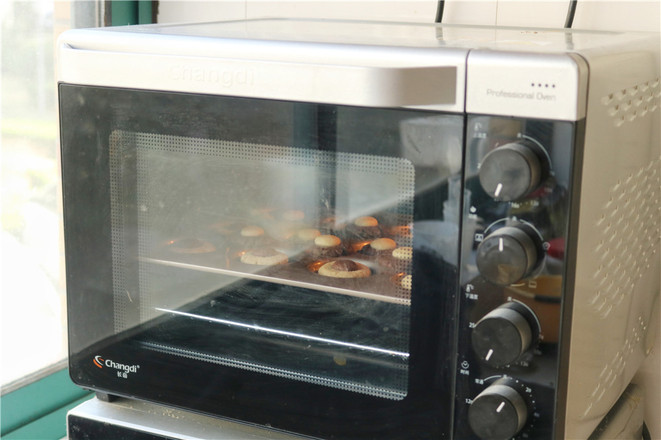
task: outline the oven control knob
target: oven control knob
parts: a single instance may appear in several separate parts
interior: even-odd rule
[[[476,262],[480,274],[489,281],[495,284],[504,286],[512,284],[528,276],[537,266],[543,257],[542,240],[533,228],[522,222],[512,226],[505,226],[486,236],[477,248]]]
[[[547,157],[539,146],[532,142],[522,141],[502,145],[488,153],[481,162],[479,172],[479,180],[483,189],[494,199],[498,201],[511,201],[520,199],[536,190],[548,175],[549,167]]]
[[[510,439],[522,430],[526,423],[529,415],[529,405],[523,396],[516,381],[507,376],[496,381],[481,392],[472,402],[468,410],[468,419],[469,425],[475,434],[481,439],[500,440]]]
[[[482,362],[495,367],[500,367],[508,365],[516,361],[538,341],[539,335],[539,325],[534,313],[526,305],[516,302],[508,302],[491,311],[478,321],[472,331],[471,338],[472,346],[476,354]]]

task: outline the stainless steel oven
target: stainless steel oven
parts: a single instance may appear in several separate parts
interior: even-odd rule
[[[659,52],[657,35],[338,21],[256,20],[188,25],[153,25],[66,32],[59,42],[59,84],[71,376],[75,383],[101,393],[151,401],[321,438],[427,438],[586,438],[626,387],[651,346],[652,309],[658,307],[661,175]]]

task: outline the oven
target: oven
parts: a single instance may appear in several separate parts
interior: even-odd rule
[[[59,90],[71,380],[100,394],[151,401],[318,438],[428,438],[483,439],[587,437],[624,390],[649,349],[653,306],[658,302],[660,173],[658,42],[641,35],[487,29],[450,26],[294,20],[259,20],[191,25],[154,25],[66,32],[59,42],[60,69]]]

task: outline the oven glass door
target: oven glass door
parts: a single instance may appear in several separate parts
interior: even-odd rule
[[[313,435],[404,436],[418,429],[440,434],[449,432],[452,393],[454,306],[456,297],[463,132],[463,116],[399,109],[381,109],[60,85],[71,374],[78,384],[111,394],[148,399]],[[374,426],[364,420],[376,417],[384,419]]]

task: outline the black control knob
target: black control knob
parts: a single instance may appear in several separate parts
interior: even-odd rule
[[[479,180],[484,190],[494,199],[498,201],[511,201],[520,199],[536,190],[548,175],[549,166],[547,157],[539,146],[533,142],[521,141],[500,146],[488,153],[482,160],[479,171]]]
[[[499,379],[482,391],[472,402],[468,411],[468,421],[471,428],[476,435],[482,439],[497,440],[503,440],[510,439],[522,430],[527,421],[529,413],[529,406],[512,379],[506,377]]]
[[[539,326],[533,311],[519,302],[508,302],[491,311],[478,321],[472,331],[471,340],[474,351],[482,362],[495,367],[500,367],[508,365],[516,361],[525,353],[537,343],[539,336]]]
[[[495,284],[504,286],[512,284],[528,276],[537,266],[543,257],[543,251],[541,239],[533,228],[523,223],[518,223],[513,226],[505,226],[488,235],[479,245],[477,250],[476,261],[479,272],[486,279]]]

